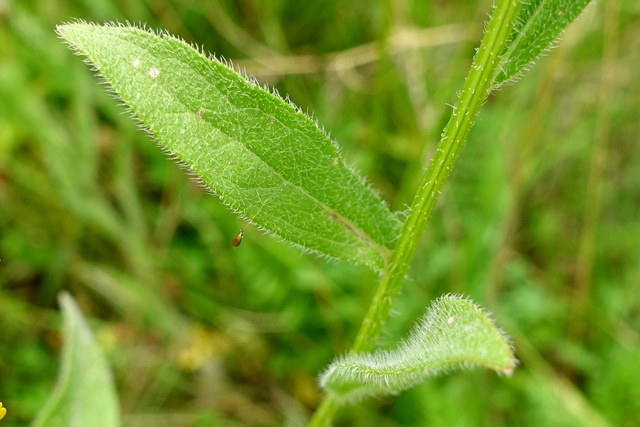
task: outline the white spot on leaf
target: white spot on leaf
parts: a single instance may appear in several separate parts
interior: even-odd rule
[[[141,60],[139,59],[135,59],[132,64],[135,69],[139,69],[141,65]]]
[[[148,75],[152,78],[156,78],[158,77],[160,73],[159,69],[155,67],[151,67],[149,70]]]

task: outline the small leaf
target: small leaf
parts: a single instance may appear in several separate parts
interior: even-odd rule
[[[512,31],[499,65],[499,71],[494,81],[495,85],[499,85],[518,76],[541,54],[550,47],[550,46],[570,23],[581,13],[591,0],[530,0],[522,2]]]
[[[94,340],[92,335],[72,297],[63,292],[59,298],[64,320],[64,344],[60,371],[54,391],[33,422],[32,427],[83,427],[90,426],[115,427],[120,425],[118,401],[109,367],[101,349]]]
[[[191,169],[226,204],[266,230],[296,245],[336,258],[381,270],[402,225],[373,190],[345,164],[338,148],[316,123],[294,106],[248,80],[217,60],[206,57],[182,41],[165,34],[157,34],[134,27],[108,26],[75,23],[57,27],[57,32],[95,66],[117,94],[149,129],[161,146]]]
[[[517,363],[509,342],[484,311],[470,301],[453,295],[447,295],[436,300],[405,341],[396,350],[378,350],[372,353],[359,353],[347,355],[333,362],[321,376],[320,383],[323,388],[346,400],[353,400],[369,396],[395,394],[425,380],[426,377],[454,369],[476,365],[483,366],[509,376]]]

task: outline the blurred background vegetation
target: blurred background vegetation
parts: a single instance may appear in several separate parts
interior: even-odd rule
[[[113,364],[125,426],[297,426],[303,424],[321,397],[315,377],[335,355],[348,349],[373,294],[377,276],[366,269],[314,258],[249,228],[241,248],[231,250],[230,241],[243,224],[156,147],[92,73],[54,34],[54,25],[74,19],[139,23],[174,34],[240,66],[309,112],[340,142],[349,161],[362,171],[396,211],[405,210],[462,83],[491,2],[463,0],[312,1],[272,0],[0,0],[0,400],[9,411],[3,426],[27,425],[52,389],[57,374],[61,341],[57,293],[67,289],[78,301]],[[433,379],[394,398],[365,402],[342,412],[336,424],[354,426],[558,426],[591,425],[640,426],[640,73],[640,4],[634,0],[611,0],[592,5],[564,36],[562,43],[516,84],[503,88],[484,108],[429,227],[381,344],[392,347],[435,296],[448,292],[463,293],[488,308],[513,339],[521,364],[511,379],[476,369]]]

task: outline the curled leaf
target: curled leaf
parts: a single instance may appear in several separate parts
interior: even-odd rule
[[[349,354],[334,361],[321,376],[320,383],[323,388],[345,400],[352,400],[370,396],[394,394],[424,381],[426,377],[454,369],[473,366],[481,366],[492,369],[503,374],[510,375],[516,363],[512,348],[507,338],[494,324],[488,315],[481,309],[470,301],[454,295],[446,295],[436,300],[420,320],[407,339],[395,350],[378,350],[372,353]]]

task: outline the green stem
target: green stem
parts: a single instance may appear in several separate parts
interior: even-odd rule
[[[459,98],[445,127],[433,158],[430,163],[414,198],[411,209],[393,253],[382,275],[378,288],[352,347],[351,352],[369,352],[373,349],[391,310],[392,305],[403,283],[419,241],[442,190],[466,140],[481,107],[493,88],[493,82],[499,58],[511,30],[513,21],[520,4],[518,0],[501,0],[498,4],[490,19],[482,41],[474,58]],[[309,423],[309,427],[324,427],[329,425],[339,405],[334,397],[327,395]]]

